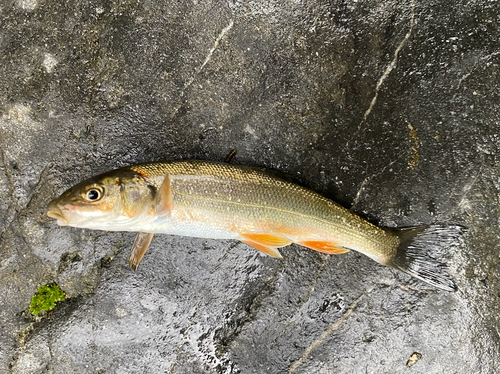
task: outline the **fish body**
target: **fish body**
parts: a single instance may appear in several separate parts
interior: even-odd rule
[[[237,239],[273,257],[281,257],[279,248],[295,243],[324,253],[338,254],[353,250],[360,252],[382,264],[395,267],[444,289],[454,289],[453,283],[437,263],[431,262],[438,274],[428,278],[421,269],[422,254],[417,253],[418,261],[414,262],[417,273],[411,271],[412,261],[399,253],[411,242],[414,247],[419,238],[432,232],[444,243],[438,247],[453,245],[461,234],[459,227],[453,226],[444,229],[423,227],[403,230],[394,230],[377,227],[334,202],[317,193],[276,176],[274,172],[260,168],[203,161],[176,161],[151,163],[129,166],[94,177],[71,188],[49,204],[48,215],[58,219],[58,224],[84,228],[117,231],[139,231],[130,261],[133,268],[137,267],[154,234],[169,234],[218,239]]]

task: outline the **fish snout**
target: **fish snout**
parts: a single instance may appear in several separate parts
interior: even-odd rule
[[[63,226],[67,226],[69,223],[67,219],[64,215],[62,211],[59,207],[56,200],[52,200],[48,205],[47,210],[47,215],[52,218],[57,219],[57,221],[58,225]]]

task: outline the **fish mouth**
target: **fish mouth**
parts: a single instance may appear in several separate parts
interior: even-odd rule
[[[57,219],[57,221],[58,225],[63,226],[67,226],[69,223],[67,219],[64,216],[60,209],[56,207],[50,207],[50,204],[49,206],[49,210],[47,211],[47,215],[52,218]]]

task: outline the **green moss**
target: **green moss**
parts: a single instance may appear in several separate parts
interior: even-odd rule
[[[31,303],[29,309],[34,315],[38,315],[42,311],[48,311],[53,309],[58,301],[63,301],[66,297],[64,291],[61,290],[57,284],[53,283],[53,284],[46,285],[39,287],[36,294],[32,298]]]

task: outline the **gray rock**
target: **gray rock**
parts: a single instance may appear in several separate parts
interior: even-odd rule
[[[0,192],[4,197],[0,202],[0,373],[407,373],[495,373],[499,365],[499,168],[500,4],[489,0],[446,1],[323,1],[135,2],[14,0],[0,5]],[[92,175],[129,164],[155,160],[194,159],[222,160],[231,149],[239,151],[233,162],[276,169],[382,226],[406,226],[434,223],[463,225],[469,229],[462,246],[449,254],[450,272],[459,289],[455,294],[439,291],[355,253],[331,257],[293,246],[283,251],[285,260],[268,259],[242,243],[157,235],[137,274],[130,271],[127,260],[134,234],[97,232],[56,226],[45,214],[46,204],[63,190]],[[54,309],[35,318],[29,312],[30,301],[38,287],[55,281],[69,296]],[[409,368],[405,365],[415,351],[423,356]]]

